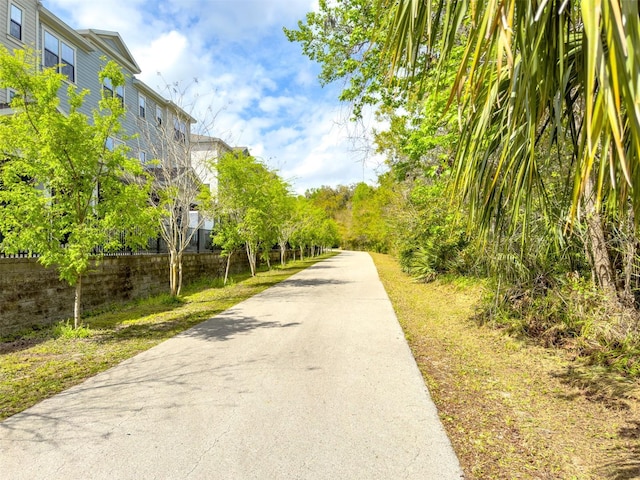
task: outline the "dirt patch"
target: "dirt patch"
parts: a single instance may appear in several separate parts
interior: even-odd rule
[[[18,352],[32,347],[44,341],[43,339],[33,338],[27,338],[23,339],[18,339],[13,341],[7,342],[0,342],[0,355],[9,353]]]

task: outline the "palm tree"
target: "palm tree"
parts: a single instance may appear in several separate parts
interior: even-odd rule
[[[615,291],[612,265],[607,253],[601,211],[627,211],[637,220],[640,207],[640,20],[637,0],[497,0],[489,2],[474,0],[379,0],[387,10],[391,26],[387,30],[385,49],[396,78],[417,69],[430,68],[424,61],[443,66],[456,45],[464,45],[464,56],[451,89],[450,104],[457,102],[464,119],[457,151],[455,185],[469,202],[474,216],[485,226],[516,222],[523,217],[529,217],[535,207],[532,197],[544,199],[547,193],[545,179],[540,170],[539,153],[543,139],[552,139],[559,167],[570,172],[566,190],[570,193],[565,219],[569,224],[577,219],[586,219],[592,264],[600,284],[605,290]]]

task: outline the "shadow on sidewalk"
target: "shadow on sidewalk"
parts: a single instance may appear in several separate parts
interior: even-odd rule
[[[283,324],[276,321],[259,320],[255,318],[235,314],[233,309],[224,312],[215,317],[195,326],[179,335],[179,337],[197,338],[210,341],[227,341],[238,335],[244,334],[257,329],[268,328],[287,328],[300,325],[300,322],[291,322]]]

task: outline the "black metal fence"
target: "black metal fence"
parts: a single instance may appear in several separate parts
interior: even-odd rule
[[[148,239],[147,246],[143,248],[133,249],[125,247],[115,250],[104,251],[104,247],[94,247],[94,254],[101,254],[107,256],[138,255],[168,253],[167,243],[160,236]],[[188,245],[185,250],[185,253],[210,253],[214,251],[211,238],[211,230],[205,229],[198,229],[192,236]],[[28,258],[32,257],[36,258],[40,254],[23,251],[14,254],[10,254],[0,251],[0,258]],[[125,232],[120,233],[120,244],[124,243]],[[189,235],[195,230],[189,228]],[[2,240],[2,235],[0,235],[0,243]]]

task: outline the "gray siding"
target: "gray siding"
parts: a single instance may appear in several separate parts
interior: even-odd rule
[[[0,42],[10,50],[28,47],[37,51],[43,63],[43,58],[45,31],[50,33],[75,50],[75,81],[64,82],[75,85],[79,90],[89,90],[80,111],[91,119],[93,111],[97,109],[101,97],[102,85],[98,78],[98,73],[109,59],[116,60],[125,75],[124,101],[127,112],[123,119],[121,137],[131,137],[124,141],[130,149],[130,156],[137,158],[140,150],[145,150],[148,161],[153,158],[153,149],[148,144],[155,134],[156,116],[156,106],[160,105],[163,111],[164,126],[171,135],[173,131],[173,117],[165,99],[135,79],[127,60],[124,64],[100,46],[105,45],[123,58],[127,58],[126,48],[121,48],[116,41],[104,35],[97,41],[90,31],[76,31],[61,21],[45,9],[41,11],[36,0],[0,0],[0,22],[4,22],[5,33],[0,35]],[[23,42],[18,41],[9,34],[9,10],[12,3],[19,7],[23,13]],[[140,119],[138,97],[139,93],[145,96],[147,104],[145,119]],[[60,90],[61,110],[67,112],[66,85]],[[0,88],[0,103],[7,102],[7,91]],[[190,133],[190,125],[187,121],[187,140]]]
[[[7,50],[12,51],[18,49],[28,48],[33,50],[37,50],[37,29],[38,9],[36,0],[0,0],[0,28],[2,28],[0,35],[0,42]],[[11,35],[10,34],[10,20],[9,13],[11,3],[22,10],[23,17],[22,30],[22,42]],[[8,101],[6,89],[0,89],[0,103],[5,103]]]
[[[2,26],[3,32],[0,38],[4,46],[11,51],[18,48],[23,48],[27,47],[33,49],[37,47],[36,37],[37,31],[37,15],[38,9],[36,0],[0,0],[0,17],[2,20]],[[22,10],[23,14],[22,37],[22,41],[18,40],[9,34],[9,14],[10,4],[13,4]]]

